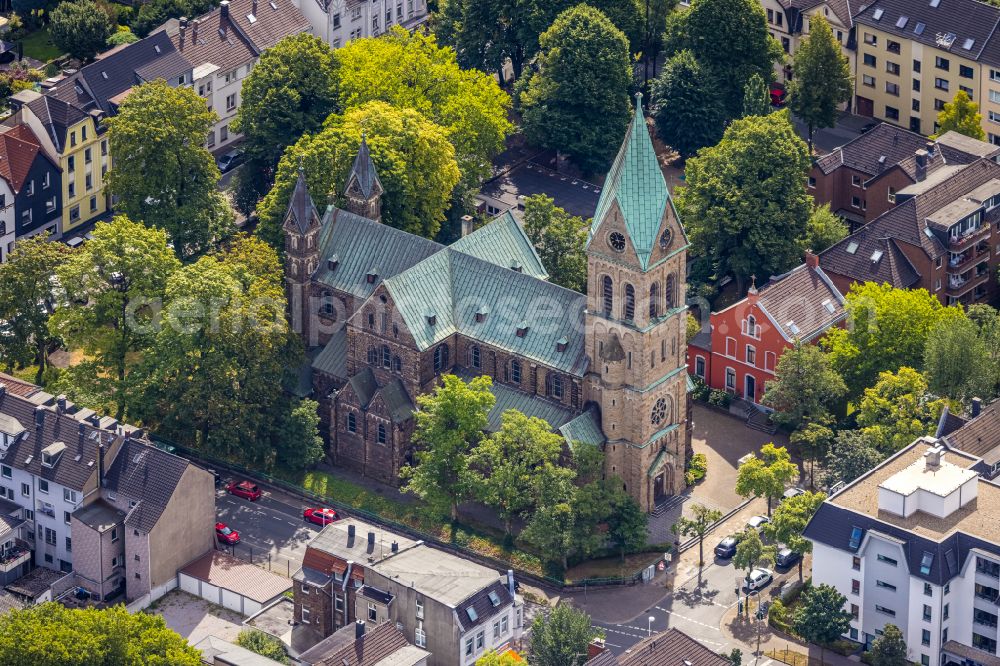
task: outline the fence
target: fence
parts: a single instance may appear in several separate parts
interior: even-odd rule
[[[154,589],[125,606],[130,613],[135,613],[147,608],[153,603],[178,587],[178,582],[176,577]]]
[[[350,515],[417,540],[421,540],[438,548],[498,570],[514,569],[520,579],[535,585],[565,591],[574,591],[613,586],[634,585],[642,582],[646,567],[626,576],[616,577],[593,578],[571,581],[536,574],[519,568],[511,562],[495,558],[454,543],[447,542],[434,535],[422,531],[412,526],[338,501],[334,498],[317,494],[295,484],[260,471],[247,469],[237,463],[219,460],[158,437],[150,436],[151,440],[156,444],[203,466],[244,476],[304,499],[330,506],[343,514]],[[683,552],[697,543],[696,538],[679,545],[677,552]],[[724,520],[744,507],[744,503],[722,518]]]

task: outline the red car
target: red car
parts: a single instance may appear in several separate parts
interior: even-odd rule
[[[219,522],[215,525],[217,540],[221,543],[232,545],[240,544],[240,536],[238,532],[230,528],[224,523]]]
[[[257,485],[249,481],[233,481],[225,488],[228,492],[237,496],[253,501],[260,499],[262,493]]]
[[[303,512],[303,516],[304,520],[308,521],[321,526],[324,526],[339,519],[337,512],[329,508],[306,508]]]
[[[787,94],[786,90],[778,84],[772,84],[769,91],[772,106],[779,107],[783,107],[785,103]]]

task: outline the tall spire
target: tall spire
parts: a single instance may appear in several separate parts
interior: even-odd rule
[[[301,156],[299,162],[297,179],[289,202],[289,206],[286,217],[291,218],[300,233],[305,234],[308,230],[313,220],[319,221],[319,216],[308,190]]]
[[[381,185],[375,167],[372,161],[365,133],[362,133],[361,142],[347,182],[348,188],[351,184],[352,180],[356,180],[359,189],[364,198],[370,198],[376,182],[381,189]]]
[[[637,93],[635,99],[635,110],[619,151],[606,178],[594,216],[590,234],[591,240],[616,201],[621,211],[627,231],[643,268],[647,267],[649,258],[656,242],[663,217],[670,200],[670,195],[653,146],[643,112],[641,93]]]

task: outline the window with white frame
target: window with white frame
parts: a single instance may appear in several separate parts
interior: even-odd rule
[[[736,374],[734,368],[726,368],[726,390],[734,391],[736,382]]]
[[[306,608],[301,608],[301,622],[304,624],[310,624],[310,618],[311,614],[310,610]]]
[[[754,347],[747,344],[745,352],[745,359],[747,364],[752,365],[756,365],[756,351]]]
[[[426,646],[426,632],[420,627],[416,627],[414,635],[414,644],[418,647],[422,648]]]

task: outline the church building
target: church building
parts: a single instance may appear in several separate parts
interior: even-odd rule
[[[545,420],[568,441],[603,448],[607,476],[620,476],[626,490],[647,511],[685,488],[684,469],[690,455],[691,428],[685,337],[685,260],[688,243],[668,190],[637,97],[636,112],[601,193],[588,238],[588,279],[586,295],[553,285],[520,224],[509,211],[446,246],[380,223],[382,187],[364,138],[344,188],[344,208],[331,205],[320,215],[300,172],[284,222],[287,289],[292,322],[311,349],[312,383],[331,462],[387,483],[398,483],[399,470],[414,459],[412,436],[417,396],[434,390],[442,374],[453,373],[467,380],[484,373],[492,377],[496,405],[489,415],[489,428],[498,429],[502,413],[510,408]]]

